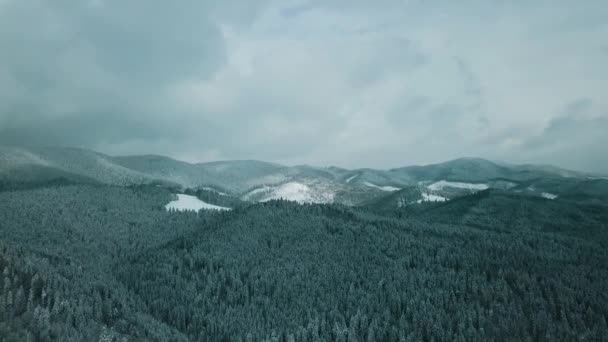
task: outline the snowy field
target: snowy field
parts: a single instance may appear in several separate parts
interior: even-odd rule
[[[168,210],[187,211],[198,211],[202,209],[211,210],[230,210],[230,208],[215,205],[204,202],[197,198],[198,197],[182,194],[177,194],[178,199],[170,202],[164,207]]]
[[[428,189],[434,191],[443,190],[444,187],[464,189],[480,191],[488,189],[490,187],[486,184],[478,184],[458,182],[451,182],[442,180],[432,184],[428,186]]]
[[[388,192],[392,192],[401,190],[401,188],[399,188],[391,186],[379,186],[369,182],[364,182],[364,185],[384,191]]]

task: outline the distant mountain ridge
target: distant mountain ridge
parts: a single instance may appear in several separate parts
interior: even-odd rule
[[[385,170],[367,168],[351,170],[337,167],[289,166],[254,160],[220,161],[194,164],[158,155],[111,156],[85,149],[50,147],[0,147],[0,182],[5,184],[40,183],[59,179],[77,183],[86,182],[122,186],[144,184],[153,184],[178,188],[203,189],[225,193],[248,201],[259,202],[282,198],[305,202],[336,202],[348,205],[357,205],[392,196],[402,205],[414,202],[449,199],[470,193],[485,187],[535,194],[539,196],[556,198],[566,196],[595,196],[599,202],[604,200],[604,188],[608,187],[608,180],[585,173],[561,169],[553,166],[515,165],[494,162],[478,158],[461,158],[442,163],[419,166],[409,166]],[[408,196],[399,198],[400,192]]]

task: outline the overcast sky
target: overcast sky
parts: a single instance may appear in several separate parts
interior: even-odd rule
[[[285,163],[383,168],[443,161],[466,155],[513,162],[548,163],[580,170],[608,172],[608,6],[605,0],[566,1],[488,0],[472,1],[394,0],[281,1],[41,0],[0,0],[0,144],[54,145],[84,147],[111,154],[161,154],[188,161],[255,159]]]

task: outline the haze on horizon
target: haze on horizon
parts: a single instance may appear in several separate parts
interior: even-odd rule
[[[193,162],[238,159],[255,159],[281,163],[384,168],[439,162],[469,155],[517,163],[551,164],[577,170],[608,173],[608,63],[608,7],[604,1],[460,1],[313,1],[148,1],[90,0],[86,1],[0,0],[0,145],[56,145],[88,148],[113,155],[158,154]]]

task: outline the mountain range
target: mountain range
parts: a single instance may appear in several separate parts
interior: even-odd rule
[[[281,165],[257,161],[229,161],[192,164],[157,155],[114,157],[84,149],[0,147],[0,302],[0,341],[465,341],[608,340],[608,178],[546,166],[516,165],[465,157],[443,163],[386,170]]]
[[[125,186],[149,184],[174,188],[177,193],[186,189],[208,191],[250,202],[262,202],[274,199],[281,199],[313,203],[339,203],[347,205],[367,205],[380,202],[393,208],[428,201],[444,201],[487,189],[496,189],[554,200],[556,199],[604,203],[608,200],[608,177],[567,170],[551,166],[530,164],[516,165],[475,158],[462,158],[442,163],[420,166],[410,166],[385,170],[366,168],[352,170],[336,167],[318,167],[305,165],[291,166],[252,160],[223,161],[203,163],[189,163],[158,155],[143,155],[115,157],[85,149],[53,147],[16,147],[0,146],[0,185],[4,188],[15,188],[51,182],[86,183]]]

